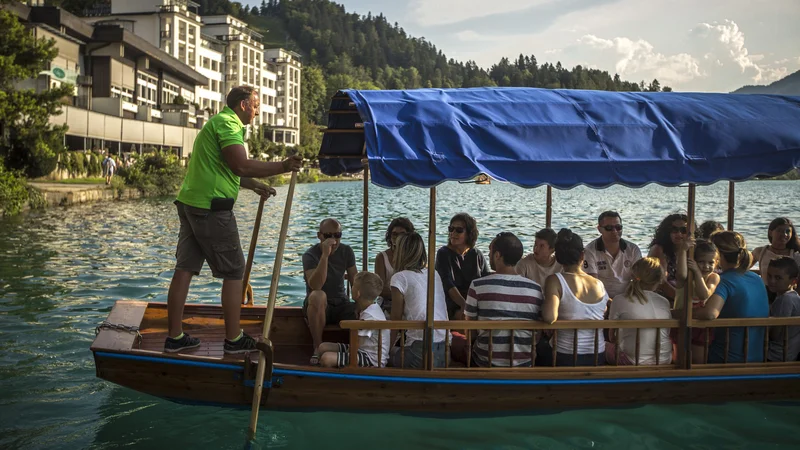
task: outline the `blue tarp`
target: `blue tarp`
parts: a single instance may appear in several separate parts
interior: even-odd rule
[[[426,89],[402,91],[346,90],[364,122],[366,149],[373,183],[390,188],[408,185],[431,187],[447,180],[468,180],[483,172],[495,179],[526,187],[546,184],[559,188],[568,188],[581,184],[597,187],[619,184],[633,187],[653,183],[676,185],[687,182],[702,184],[723,180],[744,180],[760,175],[778,175],[800,166],[800,97],[755,95],[688,93],[639,93],[521,88],[476,88],[472,89]],[[330,161],[343,171],[349,163],[358,168],[360,161]]]

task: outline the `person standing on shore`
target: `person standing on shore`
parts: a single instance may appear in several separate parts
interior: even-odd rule
[[[253,87],[239,86],[232,89],[227,96],[225,108],[206,123],[196,138],[185,178],[175,203],[180,221],[180,230],[176,253],[176,264],[168,295],[168,334],[163,351],[173,353],[200,346],[200,340],[182,332],[183,311],[192,277],[200,272],[204,262],[208,263],[214,277],[223,279],[221,296],[225,323],[224,352],[230,354],[246,353],[255,350],[255,340],[240,329],[241,296],[245,262],[239,238],[238,228],[232,210],[240,188],[251,189],[265,199],[275,194],[275,190],[255,179],[298,170],[302,167],[302,157],[292,156],[281,162],[266,162],[248,159],[244,142],[245,126],[251,123],[260,111],[259,93]]]

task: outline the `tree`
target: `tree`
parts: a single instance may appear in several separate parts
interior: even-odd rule
[[[3,42],[0,46],[0,155],[5,156],[5,163],[8,168],[24,171],[25,175],[32,178],[43,176],[51,172],[57,164],[57,154],[64,149],[63,142],[66,126],[54,126],[49,123],[50,116],[60,114],[62,98],[73,95],[73,85],[65,84],[38,93],[30,89],[16,89],[15,86],[21,81],[38,77],[41,72],[46,69],[58,53],[53,40],[37,39],[7,10],[0,8],[0,27],[3,31]]]
[[[254,16],[258,16],[260,13],[259,8],[255,6],[254,5],[250,11],[250,14]]]
[[[655,79],[648,85],[647,90],[649,92],[660,92],[661,90],[660,84],[658,80],[656,79]]]
[[[266,17],[268,14],[268,8],[267,4],[265,0],[262,0],[260,8],[260,15]]]
[[[301,114],[310,122],[318,124],[322,124],[327,109],[326,100],[326,87],[321,67],[314,65],[310,65],[303,68],[301,80]]]

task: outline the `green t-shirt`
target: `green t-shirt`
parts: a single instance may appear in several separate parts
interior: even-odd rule
[[[186,175],[183,181],[177,200],[187,205],[199,208],[210,209],[211,199],[216,198],[237,198],[240,184],[240,177],[234,174],[224,159],[221,150],[228,146],[238,144],[244,145],[244,126],[233,110],[226,106],[222,111],[214,116],[205,124],[195,140]]]

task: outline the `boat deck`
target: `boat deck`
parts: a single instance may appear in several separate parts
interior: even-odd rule
[[[179,354],[218,359],[229,362],[241,362],[245,355],[228,355],[223,352],[224,332],[224,321],[221,307],[217,305],[195,304],[186,304],[182,321],[184,332],[200,339],[202,344],[198,348],[184,351]],[[308,365],[313,349],[311,337],[300,307],[285,307],[276,309],[270,334],[276,363],[299,365]],[[131,348],[155,352],[163,352],[164,342],[168,334],[167,307],[162,303],[149,303],[144,310],[139,327],[142,338],[141,347],[136,346],[135,339]],[[264,316],[266,308],[262,306],[242,307],[240,325],[244,332],[256,339],[261,338]],[[143,308],[140,302],[122,302],[115,307],[117,320],[108,320],[113,323],[126,322],[125,317],[130,317],[136,308]],[[323,337],[326,341],[347,342],[347,332],[335,326],[328,326]],[[102,350],[103,344],[96,342],[95,346]]]

